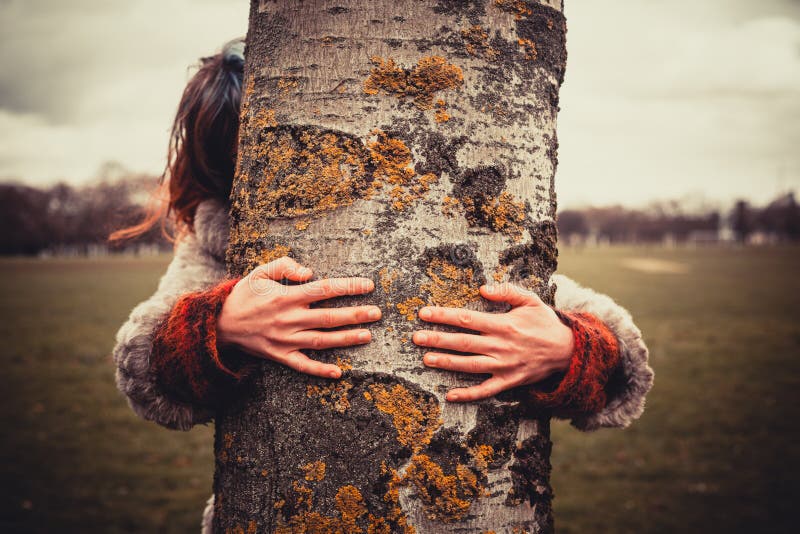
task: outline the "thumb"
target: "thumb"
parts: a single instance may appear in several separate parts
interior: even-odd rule
[[[269,279],[277,280],[286,279],[297,282],[303,282],[309,280],[313,274],[312,270],[303,266],[293,259],[287,256],[285,256],[259,267]]]
[[[482,296],[488,300],[498,302],[505,302],[509,304],[513,307],[524,306],[536,306],[543,303],[536,293],[512,284],[506,283],[494,285],[483,285],[480,289]]]

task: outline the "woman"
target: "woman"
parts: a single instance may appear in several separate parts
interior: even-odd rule
[[[269,359],[303,373],[336,380],[343,374],[338,366],[311,360],[301,350],[351,346],[371,342],[370,329],[326,330],[377,321],[382,316],[379,307],[310,308],[311,303],[340,295],[358,295],[373,291],[373,281],[363,278],[312,280],[313,272],[287,256],[259,267],[240,280],[225,280],[224,256],[228,238],[228,200],[234,172],[243,64],[243,41],[228,42],[221,53],[205,59],[185,89],[173,127],[167,172],[169,191],[168,215],[173,217],[179,231],[174,257],[153,296],[136,307],[118,333],[114,351],[118,386],[138,415],[167,427],[184,430],[212,420],[216,403],[245,377],[259,358]],[[607,297],[582,287],[562,275],[554,275],[556,310],[545,305],[533,292],[508,284],[480,287],[483,298],[511,304],[510,312],[493,314],[430,306],[419,309],[419,318],[425,322],[469,327],[480,335],[419,330],[412,337],[417,345],[430,348],[422,363],[444,370],[493,375],[479,385],[451,390],[445,398],[454,403],[488,398],[511,388],[527,387],[530,401],[551,410],[555,416],[569,417],[577,428],[625,427],[642,413],[645,396],[652,384],[653,374],[647,362],[648,351],[628,312]],[[112,238],[127,238],[145,232],[162,217],[155,212],[141,225],[115,233]],[[441,349],[478,354],[456,356]],[[282,278],[294,281],[294,286],[279,285]],[[210,526],[210,505],[203,525]]]

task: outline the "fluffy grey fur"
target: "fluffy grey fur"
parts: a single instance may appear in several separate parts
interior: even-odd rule
[[[133,410],[142,417],[173,429],[187,430],[196,424],[209,422],[214,417],[210,411],[171,400],[164,392],[160,391],[148,366],[154,332],[159,323],[164,320],[179,297],[185,293],[208,288],[219,282],[225,275],[224,259],[229,233],[228,208],[217,201],[207,201],[199,205],[195,219],[195,232],[183,238],[176,248],[174,258],[162,278],[154,295],[134,308],[128,320],[119,330],[113,356],[117,366],[117,386],[126,395]],[[556,283],[555,306],[565,311],[584,311],[594,314],[606,323],[620,341],[625,386],[613,392],[606,407],[598,414],[573,418],[571,424],[582,430],[592,430],[602,427],[624,427],[640,416],[644,408],[644,399],[653,382],[653,372],[648,363],[648,350],[629,313],[610,298],[580,285],[563,275],[552,275],[551,283]]]

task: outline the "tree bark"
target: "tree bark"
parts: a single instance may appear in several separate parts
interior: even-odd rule
[[[443,401],[448,388],[477,382],[479,378],[427,369],[421,363],[423,351],[411,342],[411,333],[422,326],[415,312],[424,303],[503,312],[480,298],[476,288],[485,281],[510,281],[535,289],[544,300],[553,301],[548,281],[556,266],[554,175],[556,166],[558,93],[565,67],[565,26],[561,0],[439,0],[252,0],[248,35],[238,165],[232,196],[232,223],[228,259],[230,273],[238,275],[287,253],[314,270],[317,277],[368,276],[377,282],[374,294],[325,304],[374,303],[384,310],[383,320],[371,326],[374,340],[367,346],[309,353],[313,358],[339,362],[348,370],[338,382],[317,379],[268,363],[220,409],[216,419],[215,532],[552,532],[549,414],[531,411],[520,390],[483,403],[458,404]]]

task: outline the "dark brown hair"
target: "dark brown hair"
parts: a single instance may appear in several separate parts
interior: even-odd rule
[[[110,240],[122,240],[142,235],[160,221],[166,235],[166,223],[172,218],[177,235],[193,230],[194,218],[197,207],[203,200],[212,199],[227,200],[230,193],[235,167],[243,71],[242,40],[235,40],[226,44],[221,52],[213,56],[202,58],[197,71],[192,77],[184,90],[172,128],[168,152],[167,164],[143,221],[136,225],[111,233]],[[168,202],[164,198],[168,192]]]

